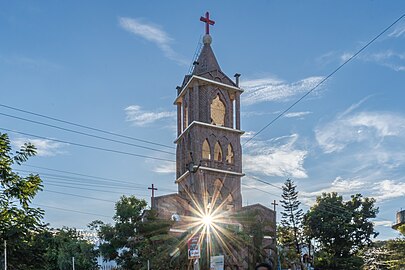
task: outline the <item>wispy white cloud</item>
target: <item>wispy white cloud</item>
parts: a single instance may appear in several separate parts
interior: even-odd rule
[[[146,23],[139,19],[120,17],[119,20],[119,25],[124,29],[137,36],[139,36],[151,42],[156,44],[166,57],[177,62],[179,64],[183,65],[187,65],[188,63],[184,58],[174,51],[171,45],[173,39],[164,31],[158,26],[151,24]]]
[[[173,162],[161,162],[155,167],[154,167],[153,171],[160,174],[174,174],[176,171],[176,164]]]
[[[395,27],[393,31],[388,34],[388,37],[395,38],[397,38],[403,35],[405,35],[405,23],[400,23],[402,24],[399,24]]]
[[[387,50],[378,52],[358,55],[356,59],[367,62],[372,62],[377,64],[383,66],[387,67],[395,71],[405,71],[405,53],[401,52],[397,52],[393,50]],[[354,54],[349,52],[344,52],[340,57],[341,62],[345,62]]]
[[[342,177],[338,176],[332,182],[329,187],[324,188],[310,192],[302,191],[300,193],[302,197],[306,197],[315,198],[316,196],[320,196],[323,193],[327,193],[336,192],[340,194],[353,194],[363,189],[367,184],[365,180],[355,178],[349,179],[343,179]]]
[[[387,200],[396,198],[401,197],[405,197],[405,182],[401,182],[392,180],[384,180],[375,184],[373,188],[374,192],[374,198],[379,201]]]
[[[61,149],[69,144],[67,144],[61,143],[45,139],[39,139],[21,138],[17,138],[12,140],[12,142],[13,146],[17,148],[21,147],[24,143],[30,142],[31,143],[36,147],[37,151],[37,156],[53,156],[66,153],[67,152]]]
[[[242,81],[241,87],[245,89],[245,93],[242,102],[247,105],[249,105],[261,102],[272,101],[287,101],[296,96],[297,95],[302,94],[308,91],[317,85],[324,77],[316,76],[303,79],[296,82],[290,83],[277,79],[270,77],[252,80]]]
[[[45,59],[41,58],[35,58],[27,56],[21,55],[0,55],[0,63],[5,63],[5,64],[19,67],[38,71],[49,71],[58,70],[62,68],[62,66]]]
[[[373,221],[373,224],[376,226],[391,227],[393,224],[393,222],[389,221],[380,220],[378,221]]]
[[[313,112],[307,111],[304,111],[300,112],[291,112],[284,114],[284,117],[291,118],[298,118],[303,119],[304,117],[305,116],[310,114]]]
[[[270,176],[281,176],[297,178],[306,178],[307,174],[304,168],[304,161],[307,154],[307,150],[301,150],[296,148],[296,142],[298,138],[298,134],[292,134],[294,135],[276,138],[265,142],[260,142],[254,141],[250,144],[249,149],[244,155],[244,170],[247,172],[267,175]]]
[[[157,111],[159,112],[146,111],[141,108],[141,106],[136,105],[132,105],[125,108],[126,117],[126,121],[128,121],[137,126],[143,126],[165,118],[173,118],[176,116],[176,112],[172,111]]]
[[[373,143],[374,146],[378,146],[379,142],[388,136],[404,136],[405,128],[405,117],[388,112],[360,112],[349,115],[344,115],[325,125],[316,128],[315,133],[317,142],[326,153],[338,152],[344,149],[348,145],[352,143],[368,141]]]

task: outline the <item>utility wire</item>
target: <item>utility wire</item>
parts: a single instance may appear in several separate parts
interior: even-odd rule
[[[137,187],[141,187],[146,189],[148,186],[141,184],[139,184],[139,182],[126,181],[112,178],[109,178],[97,176],[86,174],[77,173],[68,171],[55,169],[39,166],[29,165],[25,164],[21,164],[22,166],[34,168],[39,169],[49,170],[50,171],[62,173],[78,176],[89,177],[87,178],[76,178],[78,179],[89,180],[93,180],[91,181],[98,179],[102,180],[106,182],[118,183],[122,183],[136,186]],[[169,189],[163,188],[159,188],[159,190],[163,191],[176,192],[176,190]],[[41,172],[26,171],[24,172],[29,172],[38,174],[40,175],[45,174]],[[64,177],[66,176],[60,175],[56,175],[59,176]],[[95,179],[90,179],[93,178]]]
[[[28,119],[3,113],[0,112],[0,115],[28,122],[53,128],[78,134],[90,137],[108,141],[117,143],[131,146],[149,150],[163,153],[172,155],[176,155],[172,152],[170,152],[154,148],[139,145],[125,142],[123,141],[112,139],[83,132],[78,131],[53,125],[41,122]]]
[[[103,214],[98,214],[87,212],[81,211],[70,209],[63,208],[57,207],[46,205],[34,203],[32,204],[35,205],[39,207],[49,208],[64,211],[77,213],[89,215],[102,217],[111,218],[110,216],[102,215]]]
[[[94,200],[107,202],[112,203],[116,203],[115,201],[109,200],[98,198],[86,196],[75,194],[62,192],[50,190],[44,190],[42,191],[52,193],[59,194],[73,196],[82,198]]]
[[[405,17],[405,13],[397,19],[382,31],[359,50],[348,59],[340,65],[335,69],[332,72],[319,82],[312,88],[296,101],[284,110],[273,119],[250,138],[241,146],[245,146],[248,143],[254,138],[266,129],[285,114],[289,111],[297,104],[316,89],[327,80],[331,77],[343,67],[368,47],[376,40],[386,32],[403,18]]]
[[[146,195],[137,194],[118,192],[110,190],[103,190],[91,188],[82,187],[65,185],[50,183],[44,183],[44,186],[49,185],[59,187],[69,188],[73,189],[86,190],[98,192],[111,193],[123,195],[133,195],[145,197],[149,197]]]
[[[242,184],[242,186],[244,186],[250,189],[254,189],[260,191],[264,193],[278,197],[282,198],[280,197],[282,196],[266,191],[262,189],[257,188],[246,184]]]
[[[47,119],[74,126],[94,131],[123,138],[141,142],[148,144],[159,146],[171,149],[175,149],[176,148],[172,147],[162,144],[142,139],[130,137],[131,136],[122,135],[117,133],[111,132],[96,128],[64,120],[42,114],[37,113],[26,110],[21,109],[3,104],[0,104],[0,107],[2,107],[13,110],[33,115]]]
[[[174,160],[171,160],[163,158],[154,157],[143,155],[126,152],[117,150],[104,148],[95,146],[93,146],[77,143],[61,140],[56,139],[52,139],[27,133],[8,129],[4,128],[0,128],[0,130],[2,130],[14,133],[33,137],[47,140],[61,143],[70,144],[76,146],[92,149],[98,150],[115,153],[127,155],[149,159],[158,160],[162,161],[175,162]]]
[[[246,175],[247,177],[257,181],[273,187],[283,190],[282,187],[277,186],[261,179],[255,176],[251,175]]]
[[[35,172],[25,170],[21,170],[15,169],[15,171],[20,172],[37,174],[41,176],[41,178],[48,179],[59,180],[70,183],[73,182],[80,184],[87,185],[104,187],[108,187],[129,190],[127,189],[146,190],[147,186],[140,187],[138,186],[132,186],[127,184],[118,186],[114,183],[112,183],[116,185],[108,184],[112,182],[108,182],[105,180],[100,180],[81,178],[70,177],[68,176],[51,174]],[[98,181],[102,183],[93,182]]]

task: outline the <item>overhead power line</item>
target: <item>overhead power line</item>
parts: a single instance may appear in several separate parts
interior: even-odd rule
[[[2,107],[16,111],[22,112],[28,114],[34,115],[43,118],[70,125],[90,130],[95,131],[102,133],[119,137],[149,144],[163,147],[171,149],[176,149],[173,147],[158,143],[147,140],[132,137],[112,132],[103,130],[101,129],[88,126],[57,118],[33,112],[26,110],[21,109],[11,106],[3,104],[0,104],[0,107]]]
[[[368,47],[381,36],[385,33],[393,26],[397,23],[403,18],[405,17],[405,14],[401,16],[392,23],[372,39],[365,45],[349,58],[335,69],[332,72],[319,82],[301,97],[296,101],[284,110],[268,123],[255,134],[245,142],[242,146],[244,146],[266,129],[285,114],[306,97],[337,72],[348,63],[354,59],[358,55]]]
[[[105,181],[105,182],[120,183],[131,185],[133,185],[136,187],[143,188],[147,189],[149,185],[141,184],[138,182],[128,180],[124,180],[113,178],[109,178],[97,176],[86,174],[79,173],[63,170],[54,169],[41,166],[37,166],[24,164],[21,164],[22,166],[27,167],[47,170],[49,171],[63,173],[77,176],[88,177],[86,178],[78,178],[76,179],[91,180],[95,180],[99,179]],[[159,190],[165,191],[176,192],[176,190],[169,189],[163,188],[159,188]],[[45,173],[35,171],[24,171],[34,173],[41,175]],[[58,176],[65,177],[66,179],[66,176],[60,175],[55,175]]]
[[[83,144],[66,141],[57,139],[52,139],[27,133],[4,128],[0,128],[0,130],[4,130],[5,131],[23,135],[42,139],[61,143],[68,144],[81,147],[109,152],[120,154],[128,155],[138,157],[149,159],[158,160],[162,161],[175,162],[174,160],[171,160],[163,158],[154,157],[143,155],[126,152],[112,149],[110,149],[94,146]]]
[[[46,205],[35,203],[32,204],[35,205],[39,207],[48,208],[64,211],[77,213],[89,215],[102,217],[111,218],[110,216],[99,214],[88,212],[81,211],[77,210],[63,208],[52,206]]]
[[[257,188],[246,184],[242,184],[242,186],[244,186],[250,189],[254,189],[260,191],[264,193],[278,197],[282,198],[280,197],[282,196],[266,191],[262,189]]]
[[[3,113],[0,112],[0,115],[32,123],[49,127],[78,134],[90,137],[108,141],[126,145],[140,148],[144,149],[163,153],[172,155],[176,155],[172,152],[170,152],[154,148],[139,145],[125,142],[123,141],[112,139],[83,132],[78,131],[66,128],[41,122],[32,120],[25,118],[15,116]]]
[[[148,195],[134,194],[129,192],[129,191],[125,193],[123,192],[119,192],[111,190],[104,190],[92,188],[86,188],[86,187],[66,184],[54,183],[53,183],[48,181],[44,183],[45,188],[48,185],[52,186],[68,188],[81,190],[85,190],[98,192],[111,193],[123,195],[133,195],[137,196],[148,197]]]
[[[283,188],[276,185],[272,184],[257,177],[252,175],[246,175],[246,177],[250,178],[257,181],[276,188],[283,190],[281,189]]]
[[[75,194],[62,192],[58,191],[50,190],[42,190],[45,192],[53,193],[58,194],[72,196],[88,199],[94,200],[107,202],[112,203],[116,203],[115,201],[109,200],[98,198],[86,196]]]

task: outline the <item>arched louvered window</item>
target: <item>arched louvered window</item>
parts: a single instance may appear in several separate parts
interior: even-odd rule
[[[229,144],[227,148],[227,152],[226,161],[231,164],[235,163],[234,162],[234,155],[233,148],[231,144]]]
[[[223,157],[222,151],[221,144],[220,146],[219,142],[216,142],[215,146],[214,147],[214,160],[217,161],[222,161],[222,155]]]
[[[203,143],[202,148],[202,159],[206,159],[210,160],[211,159],[211,155],[210,146],[207,138]]]

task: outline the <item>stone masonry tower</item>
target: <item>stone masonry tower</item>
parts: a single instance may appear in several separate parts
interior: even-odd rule
[[[177,107],[177,137],[175,141],[177,145],[176,181],[179,194],[182,198],[193,198],[199,202],[205,201],[208,207],[213,206],[220,207],[224,210],[239,211],[242,206],[241,188],[242,166],[242,153],[240,138],[243,133],[240,129],[240,95],[243,91],[221,70],[211,47],[212,39],[209,33],[209,24],[213,24],[207,15],[200,19],[208,24],[206,34],[203,38],[203,47],[194,67],[192,74],[185,76],[182,86],[178,88],[177,97],[174,102]]]

